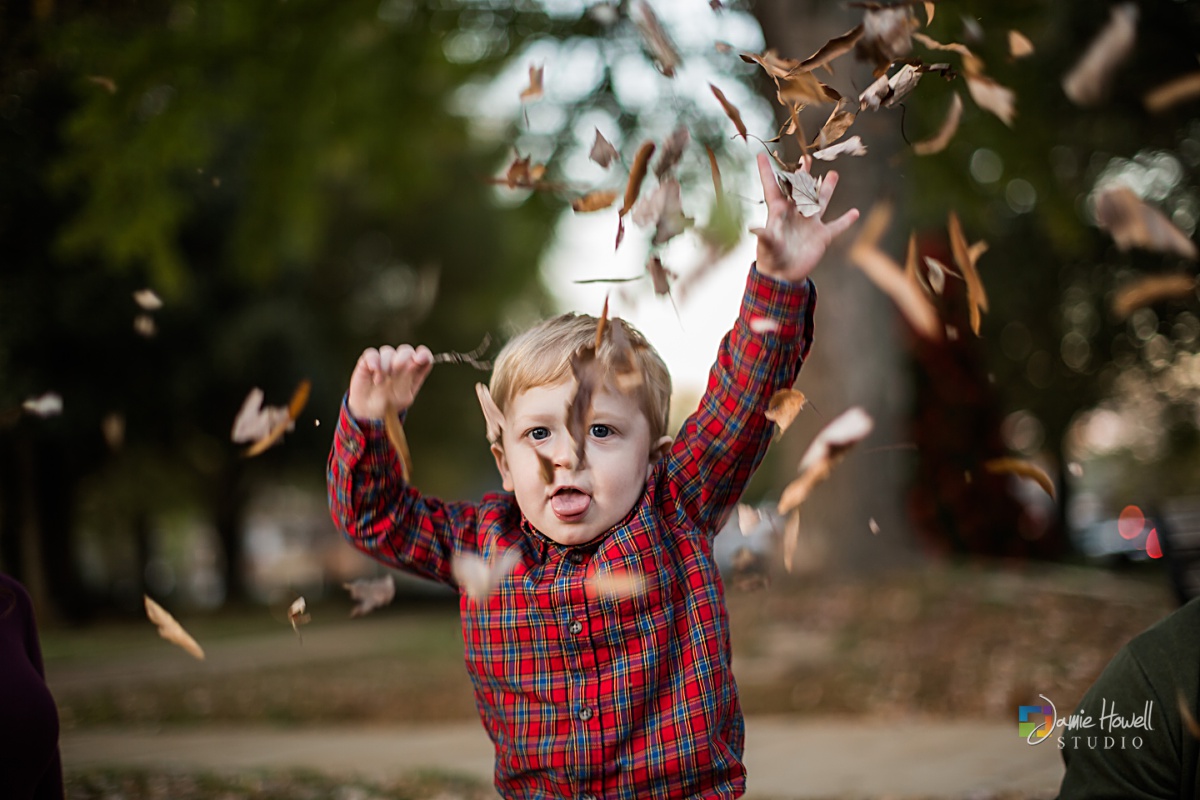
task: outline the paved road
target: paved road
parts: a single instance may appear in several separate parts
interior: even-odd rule
[[[883,723],[754,716],[747,721],[748,798],[783,800],[852,796],[874,798],[983,798],[1002,792],[1023,792],[1052,798],[1062,775],[1061,759],[1052,742],[1030,747],[1017,736],[1016,723],[929,722]],[[454,723],[388,728],[340,727],[291,730],[237,726],[174,731],[170,729],[94,729],[63,733],[62,748],[66,769],[113,765],[236,772],[254,768],[308,768],[336,775],[356,774],[380,782],[417,769],[434,769],[467,774],[489,782],[492,775],[492,748],[479,723]]]

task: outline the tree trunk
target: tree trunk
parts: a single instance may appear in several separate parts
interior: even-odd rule
[[[851,406],[862,406],[874,420],[874,432],[842,461],[800,509],[801,537],[806,550],[815,553],[810,566],[824,564],[835,570],[862,570],[914,562],[916,553],[905,511],[905,494],[913,460],[908,427],[912,390],[905,345],[907,331],[890,301],[847,261],[848,244],[857,233],[860,221],[834,246],[814,275],[818,296],[814,344],[797,384],[812,403],[781,443],[785,449],[779,487],[794,477],[794,466],[820,428]],[[862,11],[816,0],[757,0],[752,8],[764,32],[767,46],[785,57],[803,59],[829,40],[856,25]],[[899,114],[866,113],[859,116],[852,132],[861,135],[871,151],[866,157],[851,159],[839,171],[842,178],[827,218],[832,219],[850,207],[858,207],[865,217],[875,202],[889,194],[890,163],[897,150]],[[847,56],[838,60],[834,86],[845,94],[860,91],[871,81],[870,67]],[[905,229],[903,220],[894,218],[881,246],[895,254],[903,246],[895,232]],[[830,107],[821,107],[802,119],[810,141],[828,115]],[[774,95],[774,86],[769,84],[768,100],[778,109],[780,122],[787,120]]]
[[[241,602],[247,599],[247,592],[243,551],[243,529],[245,513],[248,498],[243,471],[239,463],[226,463],[215,481],[215,495],[212,499],[214,522],[224,557],[223,577],[225,582],[226,602]]]

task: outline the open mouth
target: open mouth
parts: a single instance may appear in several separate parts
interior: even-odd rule
[[[591,496],[573,487],[562,487],[553,494],[550,501],[553,512],[560,521],[571,521],[579,519],[587,512],[591,502]]]

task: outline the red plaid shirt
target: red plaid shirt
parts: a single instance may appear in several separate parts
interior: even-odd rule
[[[454,586],[450,560],[456,552],[476,553],[489,560],[511,547],[520,550],[520,563],[485,602],[477,602],[459,592],[466,662],[483,722],[496,748],[496,786],[504,797],[645,800],[652,798],[734,798],[744,793],[743,721],[732,671],[727,611],[711,543],[768,447],[773,425],[763,416],[772,393],[792,385],[811,343],[815,292],[810,281],[794,285],[765,278],[752,269],[738,320],[721,345],[704,397],[648,480],[643,496],[622,522],[590,544],[560,546],[531,528],[510,493],[487,494],[480,502],[441,502],[403,483],[397,461],[379,422],[359,427],[343,405],[327,469],[331,515],[355,546],[382,562]],[[606,571],[639,573],[645,581],[642,593],[617,599],[589,591],[588,577]],[[750,326],[755,317],[776,321],[778,329],[757,335]]]

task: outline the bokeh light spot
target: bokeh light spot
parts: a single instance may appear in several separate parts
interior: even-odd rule
[[[1138,536],[1143,530],[1145,523],[1144,515],[1140,508],[1134,505],[1128,505],[1120,513],[1118,520],[1118,532],[1125,540],[1131,540]]]
[[[1146,551],[1148,556],[1153,559],[1157,559],[1162,558],[1163,554],[1158,534],[1156,529],[1151,529],[1146,542]]]

